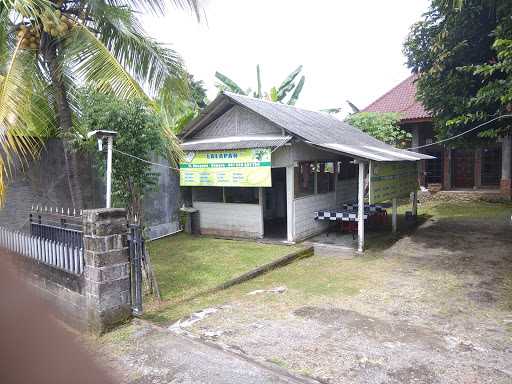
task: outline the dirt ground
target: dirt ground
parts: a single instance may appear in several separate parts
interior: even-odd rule
[[[460,383],[467,384],[486,383],[501,384],[512,382],[512,224],[497,220],[442,219],[428,221],[411,236],[402,239],[378,255],[380,264],[379,271],[370,275],[356,294],[312,297],[305,295],[298,299],[288,300],[292,292],[242,295],[219,307],[217,311],[189,328],[191,332],[246,356],[296,372],[324,383]],[[339,260],[340,267],[347,261]]]

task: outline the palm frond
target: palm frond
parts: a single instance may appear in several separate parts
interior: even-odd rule
[[[304,85],[305,81],[305,76],[302,76],[294,90],[290,99],[288,102],[288,105],[295,105],[299,97]]]
[[[15,155],[22,161],[35,156],[40,142],[39,134],[41,127],[47,125],[49,110],[43,99],[43,95],[39,93],[38,85],[34,77],[35,55],[31,52],[20,48],[21,40],[11,53],[4,75],[0,76],[0,148],[2,152],[0,160],[0,203],[5,197],[5,190],[2,185],[4,173],[8,174]]]
[[[159,114],[162,126],[162,132],[164,139],[164,143],[166,152],[166,156],[169,162],[172,167],[177,167],[179,163],[182,159],[184,155],[183,151],[180,145],[180,141],[177,137],[174,132],[175,128],[177,122],[175,118],[175,114],[170,111],[167,105],[160,103],[159,110]]]
[[[8,12],[6,8],[0,8],[0,73],[2,72],[2,68],[8,60],[8,56],[9,52],[8,53],[9,28],[11,23],[8,16]]]
[[[164,46],[148,36],[131,10],[127,8],[120,8],[104,5],[95,9],[96,21],[92,27],[98,34],[99,39],[118,61],[134,78],[140,84],[145,88],[151,97],[156,97],[158,92],[165,91],[165,86],[170,83],[169,79],[173,79],[174,84],[181,82],[181,90],[186,92],[180,96],[186,96],[187,78],[181,58],[175,51]],[[175,86],[172,90],[177,91]]]
[[[230,91],[231,92],[244,95],[247,95],[245,91],[236,83],[228,77],[225,75],[217,71],[216,73],[215,71],[215,76],[221,83],[221,85],[225,87],[225,89]]]
[[[156,15],[164,15],[168,9],[168,4],[178,8],[191,10],[195,14],[197,19],[200,20],[200,8],[198,0],[170,0],[169,2],[160,0],[107,0],[108,4],[113,6],[130,8],[139,11],[144,12],[148,11]]]
[[[50,0],[0,0],[0,9],[15,9],[20,14],[26,17],[32,18],[34,19],[38,17],[44,12],[50,12],[55,8]]]
[[[141,97],[147,99],[149,98],[137,82],[127,71],[96,35],[87,28],[77,24],[63,41],[66,54],[64,64],[72,68],[77,78],[94,87],[101,92],[111,92],[121,98],[126,99],[132,97]]]

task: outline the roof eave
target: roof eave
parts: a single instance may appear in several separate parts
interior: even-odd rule
[[[185,139],[194,133],[207,125],[216,119],[224,113],[228,109],[233,105],[233,103],[230,98],[226,96],[222,91],[209,105],[200,112],[198,116],[191,120],[184,128],[182,132],[179,136],[181,139]]]
[[[421,123],[429,123],[433,122],[433,118],[429,116],[425,116],[427,117],[423,117],[405,118],[400,120],[400,124],[404,124]]]

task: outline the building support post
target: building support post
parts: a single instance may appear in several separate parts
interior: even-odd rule
[[[395,233],[397,232],[397,198],[393,198],[392,201],[392,232]]]
[[[358,252],[363,252],[364,250],[364,216],[364,189],[365,169],[365,165],[363,161],[359,161],[358,184]]]
[[[474,189],[477,189],[481,187],[482,173],[482,148],[479,148],[475,150],[475,157],[474,178]]]
[[[261,219],[260,230],[261,234],[261,238],[264,238],[265,234],[264,229],[264,222],[265,216],[264,214],[265,210],[264,203],[265,205],[264,195],[265,197],[265,192],[263,187],[259,187],[258,194],[258,198],[259,202]]]
[[[443,155],[443,189],[446,190],[450,190],[451,188],[451,161],[452,163],[451,149],[449,148],[445,148]]]
[[[294,242],[294,168],[293,164],[286,167],[286,194],[287,216],[287,242]]]
[[[500,187],[500,191],[502,195],[508,199],[512,199],[512,135],[510,134],[502,138],[502,165]]]
[[[417,191],[414,191],[412,194],[412,214],[415,219],[417,216],[417,204],[418,202]]]

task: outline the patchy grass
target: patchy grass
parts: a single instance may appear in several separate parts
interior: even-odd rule
[[[146,314],[147,318],[159,323],[167,324],[196,311],[207,307],[216,306],[235,300],[254,300],[254,296],[247,296],[247,293],[257,289],[268,289],[280,286],[285,286],[289,289],[285,295],[277,294],[263,294],[269,311],[278,310],[282,305],[289,306],[294,306],[304,302],[322,301],[332,297],[347,297],[356,295],[384,275],[392,263],[372,255],[367,255],[350,260],[343,260],[333,257],[322,257],[316,256],[305,258],[241,284],[222,291],[201,296],[185,302],[174,303],[156,308]]]
[[[494,219],[498,220],[509,219],[512,214],[512,202],[501,202],[475,201],[467,202],[455,201],[451,202],[447,201],[429,201],[418,205],[418,215],[416,223],[407,222],[404,214],[408,211],[412,211],[412,206],[408,199],[404,199],[399,202],[398,208],[397,223],[398,230],[397,234],[391,233],[391,221],[392,209],[388,207],[388,221],[386,225],[375,229],[369,229],[366,235],[366,246],[369,252],[378,252],[388,248],[394,243],[405,235],[412,233],[417,227],[431,218],[440,219]]]
[[[174,236],[154,241],[149,244],[149,251],[163,300],[165,305],[178,302],[183,302],[200,293],[213,288],[228,280],[276,259],[303,248],[301,245],[291,246],[259,243],[252,241],[227,240],[201,236],[193,236],[182,233]],[[151,312],[148,316],[152,316]]]

